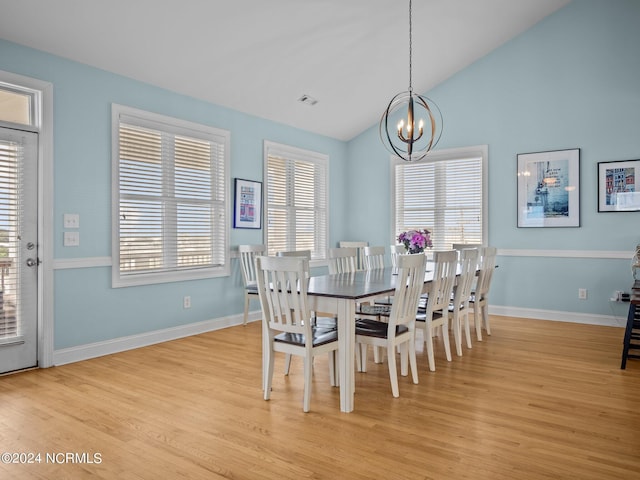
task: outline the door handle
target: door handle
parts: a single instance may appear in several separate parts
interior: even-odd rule
[[[32,267],[36,265],[37,265],[38,262],[35,262],[37,261],[31,258],[29,258],[26,260],[26,264],[28,267]]]

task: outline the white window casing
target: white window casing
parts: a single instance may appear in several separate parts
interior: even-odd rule
[[[230,133],[224,130],[114,104],[112,108],[112,246],[113,265],[112,286],[119,287],[159,283],[230,275],[229,248],[229,155]]]
[[[265,231],[265,241],[269,255],[275,255],[278,251],[301,250],[311,250],[313,263],[326,259],[329,233],[328,200],[329,157],[326,155],[272,142],[264,141],[264,175],[266,212]]]
[[[396,243],[399,233],[413,229],[426,229],[430,231],[434,250],[450,250],[453,244],[487,244],[488,207],[487,180],[488,156],[488,145],[478,146],[432,151],[423,160],[416,162],[408,162],[395,158],[391,161],[392,203],[392,242]]]

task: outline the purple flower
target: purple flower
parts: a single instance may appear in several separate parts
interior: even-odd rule
[[[412,230],[401,233],[398,237],[398,241],[403,244],[409,253],[418,253],[424,251],[424,248],[428,247],[432,247],[432,242],[430,236],[430,232],[425,229],[423,230]]]

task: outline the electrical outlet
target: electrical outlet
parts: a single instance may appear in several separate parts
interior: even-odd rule
[[[189,296],[184,296],[183,301],[183,307],[184,309],[188,309],[191,308],[191,297]]]
[[[79,228],[79,214],[68,214],[68,213],[63,215],[63,224],[64,228]]]
[[[579,288],[578,293],[578,298],[583,300],[586,299],[587,299],[587,289],[585,288]]]
[[[79,232],[75,231],[71,232],[64,232],[63,241],[63,246],[67,247],[80,246]]]

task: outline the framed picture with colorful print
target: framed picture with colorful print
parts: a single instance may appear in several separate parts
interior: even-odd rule
[[[625,160],[621,161],[598,162],[598,212],[619,212],[640,211],[640,160]]]
[[[248,180],[236,178],[235,181],[234,213],[234,228],[260,229],[262,217],[262,182]]]

